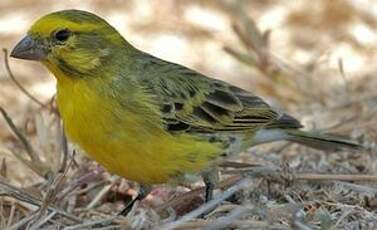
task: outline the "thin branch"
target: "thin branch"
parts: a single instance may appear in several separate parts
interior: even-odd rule
[[[43,225],[51,220],[57,213],[54,211],[52,212],[44,218],[37,222],[32,226],[28,229],[31,230],[36,230],[41,229],[42,225]]]
[[[118,176],[112,176],[110,179],[110,181],[111,183],[103,187],[93,199],[87,206],[86,208],[89,209],[91,209],[97,205],[101,200],[110,190],[113,186],[116,181],[120,179],[119,178]]]
[[[219,167],[224,167],[239,168],[254,167],[261,166],[263,165],[257,164],[253,164],[241,162],[229,161],[224,161],[218,164]]]
[[[225,229],[228,227],[237,220],[241,218],[251,211],[254,208],[252,207],[247,207],[241,206],[234,209],[227,215],[223,217],[218,218],[215,223],[212,224],[206,227],[208,228],[205,229],[210,230]]]
[[[357,193],[360,193],[364,195],[372,195],[377,194],[377,188],[370,187],[365,185],[361,185],[348,182],[340,181],[337,184],[340,186],[342,186],[347,189],[349,189]]]
[[[308,173],[305,173],[301,174],[297,174],[293,175],[293,178],[297,180],[301,180],[320,181],[334,180],[343,181],[361,181],[365,182],[366,181],[377,181],[377,175],[372,175],[360,174],[354,175],[356,174],[320,174]]]
[[[328,174],[306,173],[291,173],[284,170],[278,167],[263,166],[261,167],[256,167],[245,169],[239,170],[224,170],[223,173],[226,174],[241,174],[254,177],[262,177],[267,178],[278,181],[293,181],[297,180],[320,181],[327,181],[331,180],[342,181],[377,181],[377,175],[359,174]]]
[[[0,111],[5,120],[12,131],[20,141],[24,147],[27,153],[31,160],[27,160],[19,154],[15,154],[18,159],[19,159],[29,167],[35,172],[42,177],[46,178],[46,176],[50,170],[48,166],[43,163],[27,139],[24,135],[16,126],[10,117],[4,109],[0,105]]]
[[[95,226],[112,227],[115,229],[121,226],[115,225],[113,224],[115,219],[120,217],[116,215],[115,215],[111,217],[106,219],[90,221],[83,223],[77,225],[69,226],[63,229],[64,230],[71,230],[88,229],[92,229],[91,227]]]
[[[3,107],[0,106],[0,111],[2,114],[8,125],[13,132],[21,142],[23,145],[27,153],[31,159],[31,160],[36,161],[40,161],[39,157],[38,156],[35,152],[33,148],[30,144],[27,139],[18,129],[15,125],[14,123]]]
[[[13,222],[14,217],[16,209],[16,207],[15,202],[12,202],[11,210],[10,211],[7,222],[6,227],[7,225],[6,229],[8,229],[11,225]]]
[[[34,219],[37,214],[35,213],[22,219],[18,222],[8,228],[8,230],[16,230],[21,229],[21,227],[28,223],[33,219]]]
[[[4,177],[2,178],[7,178],[7,164],[6,159],[7,158],[3,157],[1,162],[0,169],[0,176]]]
[[[35,97],[22,86],[15,77],[11,70],[10,66],[9,65],[8,54],[8,50],[5,48],[3,48],[4,56],[4,61],[7,73],[8,73],[8,75],[11,79],[22,92],[29,98],[34,102],[40,106],[42,107],[46,107],[46,105],[45,105]]]
[[[17,200],[22,201],[29,204],[40,207],[42,205],[42,201],[39,199],[34,197],[22,190],[13,186],[0,181],[0,196],[7,196],[15,198]],[[47,209],[52,212],[53,211],[62,216],[76,223],[81,223],[82,221],[78,218],[72,215],[54,207],[48,205]]]
[[[183,216],[175,222],[169,223],[161,227],[161,229],[175,229],[180,226],[201,215],[211,210],[216,207],[220,203],[228,198],[238,191],[247,187],[249,187],[249,191],[250,189],[250,179],[246,178],[240,181],[225,191],[217,197],[214,199],[194,210]]]
[[[68,193],[69,193],[81,185],[85,183],[88,183],[94,181],[97,176],[102,173],[102,168],[99,169],[101,170],[93,170],[82,176],[78,178],[73,181],[65,188],[58,194],[57,193],[57,198],[58,200],[63,198],[63,197],[68,195]],[[72,164],[74,163],[73,159],[72,161],[71,160]]]
[[[177,207],[183,203],[188,201],[199,195],[204,194],[205,189],[204,187],[201,187],[194,189],[180,196],[175,197],[169,200],[156,209],[157,213],[164,211],[170,207]],[[242,179],[240,175],[237,175],[230,177],[222,181],[218,184],[216,185],[216,189],[225,189],[231,186]]]
[[[272,224],[266,221],[262,221],[254,220],[246,219],[248,220],[237,220],[227,226],[230,229],[266,229],[283,230],[292,229],[287,226],[288,225],[278,224]],[[197,220],[188,222],[176,228],[176,230],[191,229],[206,229],[206,227],[213,225],[211,224],[216,224],[217,220],[215,219],[213,220]]]
[[[349,104],[350,99],[351,87],[350,89],[349,82],[348,83],[347,78],[344,67],[342,58],[339,58],[338,61],[338,66],[340,74],[345,84],[345,90],[346,102],[348,102]]]
[[[60,172],[64,172],[66,170],[67,166],[68,156],[69,156],[68,149],[68,144],[64,129],[62,126],[60,119],[58,121],[58,127],[60,131],[61,129],[61,144],[63,155],[62,163],[60,168],[59,171]]]

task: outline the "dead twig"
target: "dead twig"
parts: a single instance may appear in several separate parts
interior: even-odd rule
[[[36,222],[33,226],[29,227],[29,230],[36,230],[41,229],[42,225],[43,225],[50,221],[57,213],[54,211],[52,212],[44,218],[42,219],[39,220],[41,221]]]
[[[51,170],[46,164],[42,162],[38,155],[32,146],[24,135],[16,126],[10,117],[4,109],[0,105],[0,111],[5,120],[12,131],[20,141],[24,147],[26,151],[26,152],[30,158],[28,161],[25,157],[18,153],[13,152],[15,156],[24,163],[35,172],[42,177],[46,178],[49,173]]]
[[[304,173],[302,174],[297,174],[293,175],[293,179],[295,180],[299,180],[320,181],[336,180],[341,181],[352,181],[356,182],[357,181],[364,181],[362,182],[370,181],[377,181],[377,175],[373,175],[359,174],[358,175],[352,174],[322,174],[308,173]]]
[[[61,145],[63,156],[62,162],[59,170],[60,172],[64,172],[66,170],[67,166],[68,157],[69,155],[68,144],[64,129],[62,126],[60,119],[58,121],[58,127],[61,131]]]
[[[8,50],[5,48],[3,48],[4,56],[4,61],[7,73],[10,78],[23,93],[34,102],[40,106],[45,108],[47,106],[44,104],[35,97],[22,86],[15,77],[9,65],[8,54]]]
[[[174,222],[166,224],[160,228],[163,229],[175,229],[180,226],[201,215],[204,213],[206,213],[211,210],[223,201],[231,196],[238,191],[247,187],[248,187],[250,191],[250,185],[251,181],[247,178],[245,178],[238,182],[214,199],[196,209],[181,217],[181,218]]]
[[[61,199],[66,196],[72,191],[83,184],[88,183],[94,181],[97,177],[97,176],[103,172],[102,169],[98,169],[100,170],[95,170],[88,173],[73,181],[64,189],[57,195],[57,199]],[[74,164],[74,160],[72,160],[72,164]]]
[[[83,223],[75,225],[69,226],[63,229],[64,230],[71,230],[88,229],[88,228],[92,229],[92,227],[97,226],[103,226],[103,228],[105,228],[112,227],[109,229],[115,229],[121,227],[118,225],[114,224],[114,220],[117,218],[119,218],[119,216],[115,215],[109,218],[100,220],[90,221]],[[101,228],[97,228],[95,229],[99,229]]]
[[[346,103],[349,103],[350,101],[351,89],[348,81],[347,80],[346,72],[345,71],[343,62],[342,58],[339,58],[338,61],[338,66],[340,74],[345,84],[345,93]]]
[[[241,206],[234,209],[227,215],[223,217],[218,218],[216,222],[212,224],[207,226],[206,229],[209,230],[223,229],[226,228],[238,219],[242,218],[244,216],[251,211],[254,207],[247,207]]]
[[[37,214],[35,213],[22,219],[20,221],[9,227],[9,230],[17,230],[19,229],[33,219]]]
[[[2,158],[1,164],[0,167],[0,176],[4,178],[7,178],[7,167],[6,158]]]
[[[13,186],[0,181],[0,196],[8,196],[20,201],[36,206],[41,207],[44,203],[39,199],[35,197],[34,197],[21,189],[17,188]],[[78,218],[74,216],[50,205],[47,207],[48,211],[53,212],[53,211],[62,216],[70,220],[75,223],[81,223],[82,221]]]
[[[118,176],[112,176],[110,179],[110,184],[107,185],[102,188],[100,192],[98,192],[97,196],[95,196],[93,200],[88,204],[86,208],[89,209],[90,209],[96,206],[100,201],[110,190],[119,178]]]
[[[284,230],[291,229],[289,226],[281,224],[273,224],[266,222],[268,221],[248,220],[235,220],[234,222],[230,223],[227,227],[230,229],[265,229]],[[204,229],[209,226],[214,225],[215,225],[217,221],[216,219],[212,220],[202,220],[198,219],[200,220],[196,220],[188,222],[176,228],[176,230],[193,229]]]
[[[53,179],[52,177],[51,183],[48,183],[48,189],[46,194],[44,197],[42,204],[39,208],[37,212],[38,214],[34,220],[33,221],[33,225],[29,227],[32,229],[37,229],[39,228],[35,226],[39,226],[43,224],[40,223],[46,221],[45,219],[47,218],[42,218],[46,213],[48,211],[48,207],[56,200],[56,195],[60,190],[62,187],[65,178],[66,172],[62,173],[58,173]]]
[[[328,174],[306,173],[293,173],[287,172],[279,167],[265,166],[259,167],[254,167],[246,169],[228,170],[223,171],[224,174],[241,174],[254,177],[261,177],[268,178],[275,181],[279,181],[283,180],[292,182],[296,180],[319,181],[329,181],[333,180],[338,181],[377,181],[377,175],[359,174]]]
[[[30,144],[27,139],[18,129],[10,117],[5,110],[5,109],[0,106],[0,111],[2,114],[2,115],[10,128],[23,145],[27,153],[31,159],[31,160],[36,161],[40,161],[39,157],[36,153],[32,146]]]
[[[6,226],[7,226],[6,228],[8,229],[10,227],[14,220],[14,217],[16,209],[16,206],[13,201],[12,204],[11,209],[9,214],[8,219]]]
[[[160,207],[156,209],[157,213],[159,213],[163,211],[166,211],[167,208],[172,207],[177,207],[183,203],[188,201],[191,200],[197,196],[205,194],[204,193],[205,189],[204,187],[200,187],[192,190],[180,196],[175,197],[161,205]],[[230,177],[225,180],[222,181],[215,187],[221,189],[225,189],[233,185],[242,179],[240,175],[236,175],[231,177]]]

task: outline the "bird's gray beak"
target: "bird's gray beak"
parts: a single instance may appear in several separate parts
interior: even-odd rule
[[[13,49],[10,55],[12,57],[21,59],[32,60],[40,61],[46,59],[48,53],[46,48],[43,44],[41,40],[38,40],[34,39],[28,35],[28,36],[25,37],[20,41],[17,44]]]

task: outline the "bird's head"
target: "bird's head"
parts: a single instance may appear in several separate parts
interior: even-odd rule
[[[56,75],[59,73],[74,77],[87,74],[102,66],[106,60],[109,61],[110,57],[114,50],[125,49],[133,49],[114,28],[101,18],[91,13],[78,10],[64,10],[45,15],[39,19],[32,25],[27,34],[15,47],[11,53],[11,57],[23,59],[40,61],[44,64]]]

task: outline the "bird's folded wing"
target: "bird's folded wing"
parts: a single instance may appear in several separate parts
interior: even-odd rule
[[[149,89],[156,95],[162,116],[163,124],[167,131],[172,132],[233,132],[251,130],[255,130],[264,127],[277,127],[284,126],[281,128],[300,127],[298,121],[286,115],[279,114],[260,98],[251,93],[222,81],[210,78],[180,65],[154,59],[154,76],[146,81]]]

